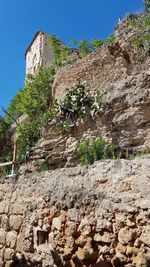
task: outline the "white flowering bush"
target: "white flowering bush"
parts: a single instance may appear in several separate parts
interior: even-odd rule
[[[60,103],[56,103],[55,107],[57,116],[57,120],[59,124],[65,125],[67,120],[67,126],[69,121],[70,125],[70,127],[76,126],[74,125],[79,117],[82,120],[86,119],[89,116],[93,117],[98,114],[100,114],[103,112],[105,112],[105,108],[102,104],[102,98],[99,94],[95,94],[95,96],[90,95],[86,90],[85,87],[86,83],[78,81],[67,93],[63,101],[60,101]]]

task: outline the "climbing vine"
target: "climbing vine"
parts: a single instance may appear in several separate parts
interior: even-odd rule
[[[66,60],[65,60],[70,53],[71,55],[71,50],[70,48],[65,46],[56,36],[50,36],[49,39],[49,44],[52,49],[54,57],[54,65],[56,69],[63,65],[67,64]]]

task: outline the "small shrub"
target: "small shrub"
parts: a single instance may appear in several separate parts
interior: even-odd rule
[[[32,148],[38,140],[40,136],[40,130],[42,126],[42,120],[43,119],[39,118],[37,119],[36,119],[31,122],[26,123],[24,124],[20,124],[17,128],[17,134],[18,152],[17,150],[18,161],[22,161],[25,157],[28,152],[29,154]]]
[[[47,164],[45,164],[43,165],[36,170],[37,172],[42,173],[40,172],[45,172],[49,170],[49,168]]]
[[[42,114],[48,110],[52,105],[52,85],[54,77],[55,72],[53,67],[46,69],[40,68],[36,76],[28,76],[26,80],[26,84],[23,93],[24,91],[23,97],[22,95],[19,107],[22,112],[29,115],[30,118],[37,116],[39,116],[39,114]]]
[[[146,14],[138,17],[132,18],[129,20],[128,25],[129,27],[134,29],[136,31],[135,33],[130,39],[131,44],[135,46],[139,49],[139,60],[142,64],[144,62],[146,58],[150,55],[150,31],[149,33],[150,25],[150,14]]]
[[[85,83],[79,82],[75,85],[69,90],[68,91],[64,99],[58,103],[55,104],[55,112],[57,124],[56,123],[56,128],[62,132],[69,132],[69,130],[73,128],[76,124],[77,119],[80,118],[82,121],[86,119],[90,116],[93,118],[96,115],[104,113],[106,111],[106,107],[102,105],[102,96],[98,93],[93,96],[88,93],[85,88]]]
[[[10,152],[12,148],[11,133],[10,135],[9,126],[10,125],[5,122],[5,118],[0,118],[0,158],[3,157],[7,156]]]
[[[92,142],[90,142],[90,140],[86,138],[84,138],[78,146],[78,152],[80,156],[80,163],[83,165],[87,165],[92,164],[96,161],[98,160],[105,159],[114,158],[114,154],[115,146],[112,144],[108,144],[101,138],[103,137],[99,137]]]
[[[79,46],[80,57],[83,58],[84,57],[91,52],[90,48],[90,44],[84,39],[80,41]]]
[[[54,65],[56,69],[63,65],[67,64],[67,62],[65,60],[67,56],[71,53],[71,49],[70,48],[65,46],[56,36],[50,36],[49,39],[49,45],[51,46],[54,56]]]
[[[12,166],[10,164],[9,166],[1,167],[0,168],[0,178],[2,178],[6,177],[6,175],[10,174]],[[12,161],[12,155],[11,154],[7,152],[8,153],[0,157],[0,163]]]
[[[56,105],[57,113],[60,121],[64,122],[67,118],[68,119],[72,122],[75,122],[79,117],[82,118],[86,115],[89,110],[94,102],[94,101],[93,97],[88,94],[85,90],[85,85],[82,83],[79,82],[69,90],[68,91],[63,101],[60,101],[60,103]]]
[[[150,13],[150,0],[144,0],[144,10],[145,14],[146,14]]]
[[[93,51],[98,48],[101,47],[104,43],[105,42],[101,39],[92,39],[91,42],[91,46]]]
[[[115,37],[113,33],[111,34],[105,39],[105,43],[108,44],[110,44],[114,42],[115,41]]]

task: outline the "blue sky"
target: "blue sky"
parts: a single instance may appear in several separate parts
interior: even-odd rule
[[[133,13],[141,11],[143,6],[142,4],[142,0],[0,0],[0,30],[1,36],[0,49],[1,53],[0,60],[0,105],[7,107],[9,102],[20,88],[22,88],[24,84],[25,70],[25,65],[24,54],[27,47],[36,31],[42,30],[54,35],[58,36],[61,40],[67,44],[73,39],[79,39],[104,38],[108,36],[113,30],[114,25],[118,22],[119,17],[123,18],[126,13]]]

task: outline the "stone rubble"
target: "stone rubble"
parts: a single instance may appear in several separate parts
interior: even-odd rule
[[[150,175],[150,160],[148,156],[131,160],[105,160],[98,162],[88,167],[83,167],[79,166],[71,168],[63,168],[40,173],[36,172],[30,173],[26,173],[25,167],[17,180],[10,179],[0,180],[0,266],[5,267],[36,266],[40,267],[79,266],[112,266],[116,267],[125,266],[143,267],[150,266]]]

